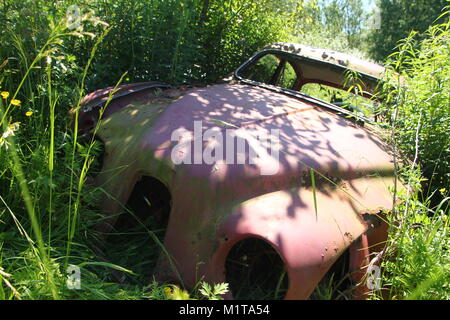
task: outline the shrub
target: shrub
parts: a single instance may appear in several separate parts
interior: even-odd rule
[[[450,126],[450,37],[449,22],[433,26],[427,30],[425,39],[419,42],[414,39],[415,33],[413,33],[400,44],[397,51],[391,55],[388,61],[388,67],[399,74],[388,78],[387,102],[384,106],[384,111],[391,116],[391,122],[395,127],[395,135],[396,143],[401,150],[412,159],[417,152],[418,161],[430,187],[426,192],[437,189],[448,190],[450,185],[450,148],[449,144]],[[395,90],[390,89],[397,86]]]

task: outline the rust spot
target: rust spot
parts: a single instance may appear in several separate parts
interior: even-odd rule
[[[338,187],[341,189],[348,191],[349,189],[347,183],[343,181],[342,181],[338,183]]]
[[[381,220],[379,216],[382,212],[382,210],[374,210],[374,211],[361,214],[361,216],[368,227],[367,232],[369,232],[374,229],[378,228],[381,224]]]
[[[345,236],[349,238],[351,242],[352,240],[353,242],[353,235],[349,232],[345,232],[344,235]]]

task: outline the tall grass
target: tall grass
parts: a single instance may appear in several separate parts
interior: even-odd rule
[[[80,220],[92,219],[91,225],[95,219],[94,212],[85,207],[95,190],[85,185],[86,177],[95,156],[95,143],[91,140],[82,153],[76,131],[71,131],[61,126],[56,127],[57,120],[67,116],[66,112],[57,116],[55,112],[61,98],[52,78],[55,60],[59,58],[64,41],[69,40],[73,37],[95,36],[80,29],[70,30],[65,19],[56,24],[50,23],[48,38],[30,63],[23,49],[24,44],[18,35],[10,31],[11,36],[22,60],[16,63],[21,66],[27,66],[20,81],[15,82],[8,65],[9,59],[3,64],[1,81],[2,93],[0,104],[0,117],[3,130],[0,152],[1,166],[1,209],[1,222],[0,229],[2,274],[0,280],[0,285],[3,298],[34,299],[50,298],[57,299],[75,294],[67,290],[65,284],[66,277],[65,272],[68,263],[95,265],[94,256],[80,240],[80,234],[88,230],[89,225],[83,225]],[[85,80],[96,49],[107,33],[107,29],[97,36],[97,40],[91,51],[91,56],[80,76],[75,103],[77,116],[79,107],[79,102],[84,95]],[[102,22],[88,15],[80,16],[80,26],[89,22],[97,24]],[[95,298],[109,297],[97,289],[92,292]],[[96,274],[88,272],[84,279],[96,278]],[[104,267],[116,267],[110,264],[102,263]],[[8,225],[13,222],[18,228],[12,228]],[[30,78],[37,82],[33,85],[29,82]],[[43,91],[35,92],[35,85]],[[27,211],[28,219],[21,214]],[[37,108],[39,104],[49,109]],[[42,118],[48,114],[48,120]],[[31,228],[33,235],[27,231]],[[74,245],[79,248],[72,250]]]
[[[383,287],[374,296],[395,299],[450,299],[450,236],[448,215],[449,211],[450,153],[448,138],[450,134],[450,50],[450,22],[448,22],[430,27],[422,41],[416,42],[414,33],[400,42],[395,53],[391,55],[388,61],[388,68],[394,71],[388,74],[385,91],[385,102],[382,107],[388,118],[386,125],[393,133],[387,138],[402,156],[403,164],[398,170],[398,176],[406,188],[395,190],[396,201],[394,210],[390,214],[390,230],[388,242],[384,250],[378,258],[384,256],[382,281]],[[442,16],[448,16],[448,12]]]

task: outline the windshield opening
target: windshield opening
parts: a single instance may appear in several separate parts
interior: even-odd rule
[[[376,90],[376,79],[367,75],[336,65],[312,59],[305,58],[284,52],[272,52],[261,52],[249,60],[236,71],[236,77],[256,85],[260,84],[296,92],[318,99],[365,118],[374,119],[378,109],[379,103],[375,94]]]

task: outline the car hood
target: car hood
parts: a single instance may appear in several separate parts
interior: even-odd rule
[[[171,184],[174,173],[182,174],[193,179],[206,181],[210,188],[216,184],[246,195],[255,191],[267,192],[294,185],[312,183],[309,175],[312,169],[324,183],[332,183],[341,180],[349,180],[368,175],[392,176],[394,169],[392,159],[385,144],[372,132],[339,115],[319,106],[254,86],[235,84],[222,84],[199,88],[190,89],[180,93],[178,97],[169,99],[153,98],[122,103],[122,108],[102,121],[98,136],[105,142],[110,165],[122,166],[126,164],[137,172],[148,172],[157,175],[164,183]],[[209,143],[202,139],[208,130],[223,136],[223,143],[219,147],[224,153],[215,159],[216,151],[207,150]],[[226,135],[246,138],[248,143],[243,155],[245,162],[237,163],[237,143],[227,144]],[[157,158],[160,167],[149,166]],[[200,130],[203,136],[194,134]],[[211,156],[205,160],[205,152]],[[180,163],[180,159],[185,159],[184,163]]]
[[[167,186],[171,196],[171,208],[164,244],[186,283],[193,286],[197,281],[197,275],[204,275],[213,282],[224,282],[224,262],[231,247],[246,236],[265,239],[274,247],[285,261],[292,285],[286,298],[307,298],[317,283],[341,254],[355,241],[355,253],[368,246],[358,240],[366,231],[376,233],[375,223],[366,223],[365,218],[380,208],[388,210],[392,209],[392,196],[387,187],[393,185],[394,166],[387,148],[374,133],[335,113],[311,102],[306,102],[258,87],[238,84],[221,84],[200,88],[179,88],[162,91],[141,91],[113,101],[107,108],[96,134],[105,144],[104,166],[95,181],[105,194],[101,210],[111,218],[99,231],[108,232],[116,217],[130,198],[130,194],[140,177],[147,176],[158,179]],[[244,163],[229,163],[222,158],[211,160],[205,152],[208,143],[202,135],[195,136],[196,126],[200,126],[202,133],[210,132],[243,136],[248,132],[253,136],[262,136],[268,139],[253,139],[249,145],[256,150],[267,150],[268,141],[274,138],[278,147],[278,152],[262,154],[251,163],[252,154],[248,146],[243,153]],[[164,279],[173,266],[162,257],[156,270],[157,279]],[[191,163],[177,163],[180,155],[191,154]],[[198,145],[202,149],[195,164],[195,152],[188,153]],[[231,157],[236,160],[238,148],[235,144],[230,150]],[[369,246],[382,242],[385,238],[381,237]]]

